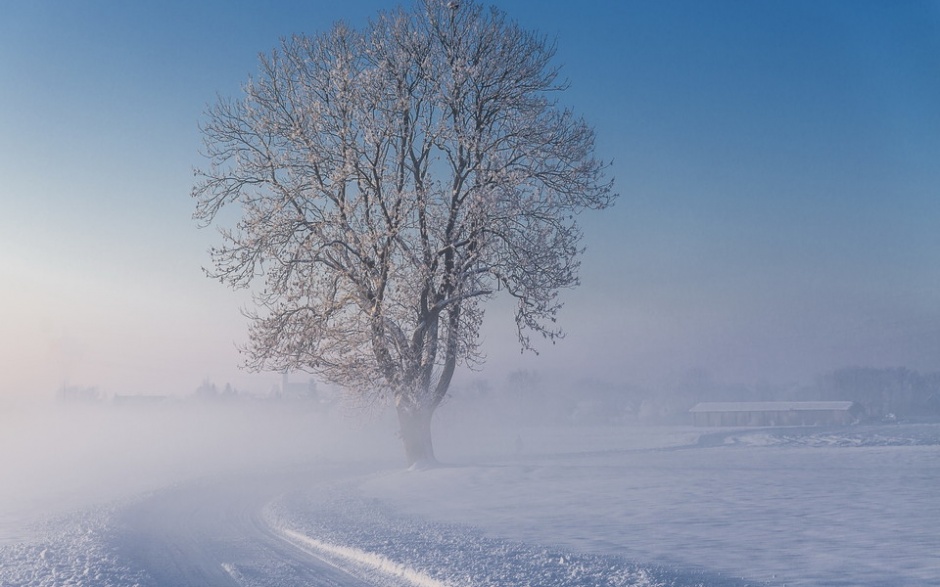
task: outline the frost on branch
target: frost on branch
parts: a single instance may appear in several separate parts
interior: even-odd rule
[[[222,245],[212,251],[212,276],[235,287],[262,284],[251,319],[248,365],[256,369],[303,369],[366,395],[388,396],[397,404],[409,461],[433,460],[428,422],[447,392],[456,365],[480,363],[478,335],[485,301],[501,290],[517,301],[516,323],[522,348],[532,349],[532,333],[551,339],[562,335],[556,324],[559,290],[577,285],[580,232],[573,218],[580,210],[605,208],[614,198],[604,164],[594,157],[594,131],[554,98],[565,86],[552,62],[555,47],[543,37],[521,29],[501,12],[467,1],[423,0],[410,9],[381,14],[362,32],[340,25],[317,37],[294,36],[261,60],[259,73],[245,85],[242,99],[220,101],[208,111],[203,131],[209,168],[197,172],[195,219],[205,224],[225,224],[223,209],[234,209],[237,223],[222,230]],[[410,426],[428,429],[411,441]]]

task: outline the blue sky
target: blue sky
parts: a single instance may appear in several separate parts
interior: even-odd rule
[[[611,161],[621,197],[614,209],[582,217],[586,234],[582,289],[567,293],[563,322],[570,336],[538,357],[519,356],[503,304],[494,304],[486,325],[487,377],[497,381],[516,368],[533,369],[570,378],[662,385],[691,369],[705,369],[722,382],[799,382],[847,365],[904,366],[926,371],[940,368],[940,2],[792,1],[642,1],[595,2],[499,0],[494,3],[524,25],[558,39],[558,61],[572,86],[561,98],[596,127],[598,155]],[[203,109],[219,95],[235,95],[258,61],[284,35],[325,31],[339,18],[359,27],[376,11],[396,4],[378,1],[253,3],[241,2],[0,2],[0,375],[0,394],[50,395],[62,382],[98,386],[107,393],[189,393],[205,376],[265,392],[278,378],[240,374],[235,344],[244,339],[245,323],[238,309],[248,300],[201,276],[215,233],[197,229],[190,219],[192,168],[201,164],[198,125]]]

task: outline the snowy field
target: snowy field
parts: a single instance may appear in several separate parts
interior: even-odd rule
[[[940,428],[914,426],[835,431],[793,430],[778,436],[762,432],[712,436],[700,446],[669,450],[605,450],[598,445],[581,452],[531,454],[505,462],[440,469],[419,475],[394,473],[371,480],[360,487],[365,496],[378,498],[398,515],[476,527],[490,537],[548,546],[557,551],[607,556],[684,571],[695,570],[712,575],[704,584],[726,585],[713,574],[762,584],[799,585],[940,585],[940,502],[934,489],[940,484]]]
[[[443,413],[437,427],[438,456],[448,464],[432,471],[403,472],[390,420],[343,421],[338,428],[314,415],[266,408],[194,414],[180,409],[151,414],[96,412],[80,415],[60,413],[43,429],[20,430],[15,439],[33,438],[33,450],[11,451],[11,426],[1,431],[4,484],[0,492],[0,586],[62,585],[167,587],[181,585],[323,585],[514,586],[665,585],[940,586],[940,425],[898,425],[836,429],[702,429],[675,427],[630,427],[484,428]],[[135,450],[112,450],[115,437]]]

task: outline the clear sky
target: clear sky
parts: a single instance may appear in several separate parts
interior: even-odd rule
[[[569,337],[536,357],[519,355],[505,311],[498,303],[487,317],[485,377],[498,380],[517,367],[570,377],[656,385],[691,369],[704,369],[723,382],[797,382],[845,365],[904,366],[924,371],[940,371],[940,1],[629,1],[493,0],[521,24],[558,38],[558,60],[572,86],[562,99],[596,127],[598,155],[611,160],[621,198],[612,210],[583,216],[586,251],[581,289],[568,293],[562,320]],[[279,379],[272,375],[248,377],[237,370],[246,323],[239,310],[248,299],[202,276],[215,235],[190,221],[192,168],[202,164],[198,126],[204,108],[219,95],[233,96],[280,37],[298,32],[317,34],[340,18],[356,26],[395,2],[311,0],[275,3],[0,0],[0,395],[51,396],[64,381],[113,393],[189,393],[205,377],[264,392]]]

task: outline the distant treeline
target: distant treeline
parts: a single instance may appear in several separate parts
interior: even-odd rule
[[[940,419],[940,372],[923,374],[904,368],[886,368],[852,367],[838,370],[819,378],[815,385],[815,395],[826,399],[855,401],[863,406],[869,418],[894,418],[919,421]]]

